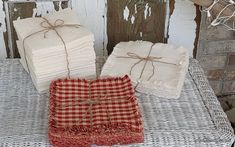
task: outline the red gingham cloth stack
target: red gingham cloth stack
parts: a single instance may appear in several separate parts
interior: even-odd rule
[[[124,76],[124,77],[100,79],[91,81],[83,79],[62,79],[52,82],[50,89],[49,120],[49,139],[52,144],[58,147],[82,147],[91,146],[92,144],[101,145],[127,144],[134,143],[141,143],[144,139],[142,121],[138,105],[131,82],[128,76]]]

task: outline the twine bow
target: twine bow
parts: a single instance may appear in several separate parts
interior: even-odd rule
[[[42,18],[44,21],[43,20],[40,24],[40,26],[45,29],[43,29],[35,32],[27,36],[23,39],[23,44],[24,56],[29,73],[30,75],[30,71],[26,55],[25,42],[27,39],[39,33],[44,33],[44,38],[46,38],[46,34],[50,31],[54,31],[56,34],[60,39],[63,44],[65,50],[67,65],[68,74],[68,78],[72,77],[70,76],[70,72],[68,56],[68,52],[66,44],[64,40],[57,30],[58,28],[69,27],[79,28],[82,25],[76,24],[65,24],[63,20],[59,19],[56,20],[53,24],[49,22],[49,20],[43,17]]]
[[[142,57],[135,53],[129,52],[128,51],[127,56],[117,56],[117,58],[124,58],[133,59],[137,59],[138,61],[131,66],[130,73],[128,74],[132,75],[132,72],[135,66],[136,66],[140,63],[144,61],[145,61],[145,63],[141,71],[141,73],[139,79],[143,78],[142,77],[148,62],[151,62],[152,68],[152,73],[148,79],[148,81],[154,76],[156,67],[155,68],[154,62],[157,62],[167,64],[176,65],[176,66],[179,64],[172,63],[161,61],[162,57],[152,56],[150,56],[150,55],[152,51],[154,45],[155,45],[154,43],[151,47],[151,48],[147,56],[148,57]],[[138,83],[136,87],[138,86],[139,82]]]
[[[118,102],[129,101],[130,98],[123,97],[117,98],[107,98],[107,95],[102,95],[95,97],[97,98],[92,98],[91,95],[91,84],[89,84],[89,96],[87,100],[87,98],[83,98],[77,97],[73,103],[74,104],[61,104],[57,107],[60,107],[60,109],[65,109],[80,105],[84,105],[85,104],[89,105],[85,113],[82,118],[77,121],[80,124],[89,114],[89,119],[91,127],[93,127],[93,109],[92,109],[94,105],[101,105],[105,103],[107,103],[107,101]],[[106,115],[107,113],[109,123],[111,123],[111,118],[112,116],[109,111],[107,105],[106,108]]]

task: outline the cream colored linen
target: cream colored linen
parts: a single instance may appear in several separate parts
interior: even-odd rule
[[[155,44],[150,55],[156,57],[161,57],[160,61],[165,61],[163,62],[178,64],[174,65],[157,62],[153,62],[155,68],[153,77],[149,80],[148,80],[152,74],[153,70],[152,65],[150,61],[147,62],[146,67],[141,78],[140,79],[140,75],[144,67],[145,61],[141,62],[134,67],[132,66],[139,61],[139,59],[121,58],[122,57],[127,57],[128,52],[134,53],[142,57],[147,57],[153,43],[144,41],[131,41],[129,42],[122,42],[117,45],[116,46],[104,66],[102,70],[101,76],[122,76],[126,74],[129,74],[135,87],[139,83],[136,90],[141,92],[156,95],[161,97],[170,98],[178,98],[180,95],[184,81],[188,68],[189,61],[189,57],[187,49],[180,47],[175,47],[171,45],[159,43]],[[133,67],[131,75],[130,76],[131,67]]]

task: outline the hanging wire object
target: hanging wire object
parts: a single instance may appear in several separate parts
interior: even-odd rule
[[[232,0],[214,0],[212,4],[206,8],[200,10],[203,12],[206,12],[207,13],[207,17],[211,20],[212,20],[210,24],[210,26],[216,27],[215,26],[221,25],[227,28],[228,30],[235,31],[235,24],[234,24],[235,22],[231,20],[235,15],[235,11],[230,15],[222,15],[225,10],[231,8],[235,9],[235,2]],[[222,2],[226,4],[223,9],[222,8],[220,12],[219,12],[215,18],[212,18],[212,10],[217,3],[220,3],[218,2]]]

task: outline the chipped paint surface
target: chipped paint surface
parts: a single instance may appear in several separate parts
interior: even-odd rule
[[[193,56],[194,43],[196,35],[196,23],[194,20],[194,19],[196,16],[196,9],[193,3],[194,2],[189,1],[175,0],[175,7],[174,12],[170,19],[169,34],[169,38],[168,42],[171,44],[173,44],[179,46],[183,46],[190,50],[189,51],[190,55]]]
[[[72,7],[77,13],[82,25],[84,26],[93,32],[95,36],[95,49],[97,56],[102,57],[102,56],[106,56],[107,53],[106,48],[107,44],[106,23],[107,19],[106,14],[107,10],[106,6],[107,0],[72,0]]]
[[[135,15],[137,12],[137,4],[135,4]]]
[[[5,14],[3,10],[3,2],[4,1],[0,0],[0,59],[3,59],[7,57],[6,53],[6,49],[4,39],[3,33],[6,32],[5,18]]]
[[[132,14],[131,21],[131,23],[134,24],[135,20],[135,18]]]
[[[130,11],[129,13],[129,10],[127,6],[126,6],[124,10],[123,15],[124,20],[128,21]]]
[[[44,16],[46,14],[51,13],[56,10],[55,9],[54,5],[52,1],[37,1],[36,4],[36,11],[35,11],[37,16]]]
[[[151,6],[150,8],[148,3],[145,5],[144,18],[147,19],[147,17],[151,16]]]
[[[137,5],[136,3],[134,6],[135,7],[134,12],[133,14],[130,14],[130,11],[127,5],[123,11],[123,19],[126,21],[130,21],[133,25],[135,21],[135,14],[139,13],[138,12]],[[151,8],[148,3],[146,3],[144,9],[145,7],[144,14],[144,18],[146,19],[151,16],[152,12]]]
[[[107,6],[107,0],[71,0],[72,7],[77,13],[81,22],[81,24],[90,30],[95,33],[95,49],[98,56],[105,56],[107,53],[106,49],[107,43],[107,9],[106,4]],[[193,20],[195,15],[194,11],[191,11],[194,9],[192,3],[188,1],[176,0],[175,12],[172,16],[170,22],[169,43],[178,45],[182,45],[192,50],[195,34],[195,29],[196,25]],[[5,58],[6,56],[5,46],[3,36],[3,32],[6,31],[5,22],[4,24],[5,15],[2,9],[2,0],[0,0],[0,24],[1,22],[0,31],[0,58]],[[46,13],[50,13],[54,11],[54,7],[53,2],[49,1],[37,1],[36,4],[37,9],[34,10],[34,16],[45,15]],[[135,24],[137,21],[136,15],[139,10],[139,4],[133,4],[133,9],[128,8],[128,4],[123,10],[123,19],[131,24]],[[150,3],[145,3],[143,6],[143,18],[147,19],[153,15],[152,9]],[[139,36],[143,36],[143,32],[139,32]],[[14,11],[18,11],[16,8]]]
[[[108,53],[111,54],[115,45],[122,41],[139,40],[143,40],[155,42],[166,42],[165,35],[165,23],[166,3],[161,0],[118,0],[120,1],[114,0],[107,0],[108,8],[108,12],[107,16],[108,24],[107,23],[108,29],[108,46],[107,44]]]

